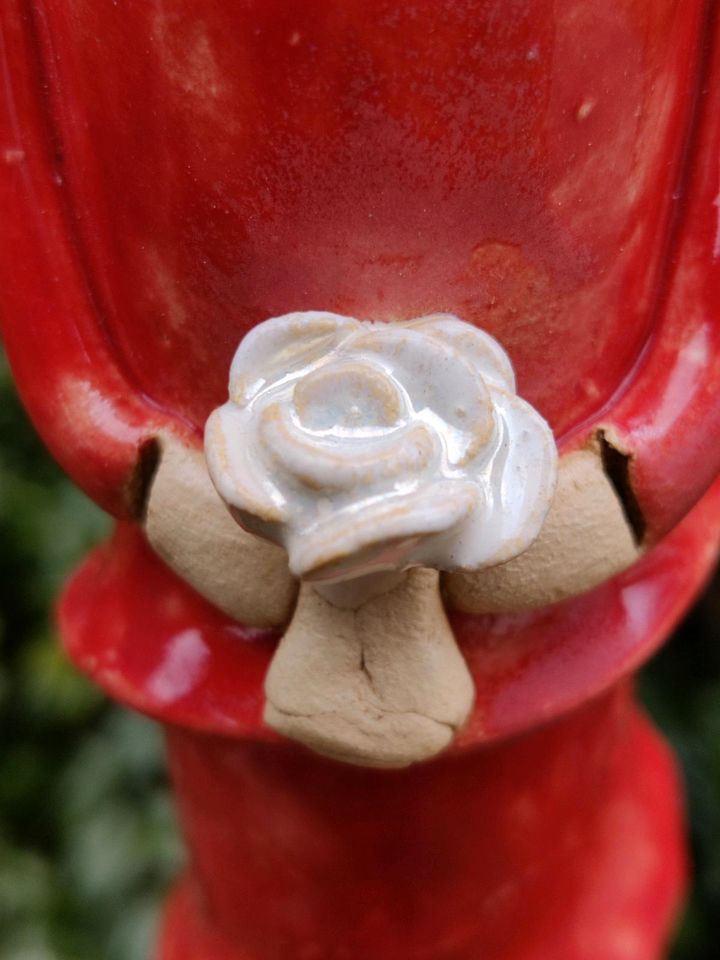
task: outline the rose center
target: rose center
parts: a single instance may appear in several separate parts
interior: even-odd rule
[[[393,426],[401,419],[403,408],[403,399],[395,384],[379,370],[368,365],[356,363],[326,365],[304,377],[295,387],[293,398],[295,408],[302,424],[310,430],[331,430],[337,428],[349,431],[365,428],[380,428]]]

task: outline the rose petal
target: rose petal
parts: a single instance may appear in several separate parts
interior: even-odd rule
[[[386,371],[376,364],[340,358],[323,364],[297,380],[293,389],[292,403],[301,423],[310,430],[338,430],[341,435],[346,431],[348,436],[364,431],[385,430],[396,427],[408,412],[404,393]]]
[[[493,437],[495,426],[490,396],[481,376],[454,348],[405,324],[390,327],[378,324],[349,338],[341,346],[342,353],[369,353],[378,357],[390,374],[406,391],[418,417],[428,422],[445,442],[449,464],[460,468],[480,453]]]
[[[259,435],[262,444],[281,468],[310,489],[318,491],[358,489],[358,496],[364,486],[382,483],[401,474],[413,476],[426,467],[438,449],[432,433],[424,423],[406,425],[396,430],[374,436],[333,438],[323,439],[306,431],[293,420],[287,407],[280,404],[273,404],[264,410],[260,418]]]
[[[347,573],[358,576],[381,569],[400,569],[422,563],[415,557],[418,543],[456,525],[472,512],[480,496],[480,489],[472,482],[445,480],[417,488],[409,493],[378,497],[332,513],[327,519],[290,536],[287,542],[291,572],[309,579],[332,579]]]
[[[256,427],[249,412],[238,407],[232,403],[228,403],[213,412],[207,422],[205,430],[205,452],[209,473],[218,492],[225,502],[243,514],[253,515],[262,524],[270,526],[281,523],[289,519],[284,498],[263,469],[255,441]],[[251,520],[248,528],[255,532],[257,524]]]
[[[485,380],[508,391],[515,392],[516,387],[513,369],[506,352],[492,336],[451,314],[438,313],[429,315],[408,322],[407,326],[431,335],[442,342],[450,345],[477,368]]]
[[[245,406],[263,390],[279,380],[286,380],[294,374],[305,372],[309,365],[327,355],[332,348],[351,333],[361,328],[360,322],[352,318],[322,311],[308,311],[289,314],[271,319],[253,328],[243,339],[233,359],[230,370],[229,387],[230,398],[239,406]]]
[[[452,541],[436,544],[437,552],[433,552],[433,564],[443,569],[476,569],[501,563],[523,552],[537,538],[552,500],[557,474],[557,454],[552,433],[542,417],[527,403],[513,394],[493,388],[491,394],[495,404],[502,433],[498,452],[492,463],[490,475],[486,483],[488,502],[454,530]]]

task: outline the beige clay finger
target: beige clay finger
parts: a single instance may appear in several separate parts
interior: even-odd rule
[[[266,680],[265,720],[272,728],[324,755],[358,765],[378,767],[401,767],[432,757],[447,746],[469,714],[474,696],[473,682],[448,624],[439,593],[438,572],[416,568],[402,577],[399,585],[384,593],[372,596],[354,609],[328,602],[311,584],[302,585],[295,615],[276,653]]]
[[[202,452],[190,448],[168,434],[159,439],[160,449],[159,463],[150,488],[145,511],[145,532],[152,547],[174,571],[214,605],[238,621],[252,626],[276,626],[288,623],[297,593],[297,582],[289,572],[285,550],[245,532],[233,519],[218,495],[209,477]]]
[[[538,537],[526,551],[506,563],[474,572],[448,573],[443,576],[443,589],[451,606],[469,613],[495,613],[541,607],[587,591],[630,566],[638,557],[640,552],[618,497],[603,468],[600,454],[594,450],[582,450],[564,456],[560,461],[555,495],[543,527]]]

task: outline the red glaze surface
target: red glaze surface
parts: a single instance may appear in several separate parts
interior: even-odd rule
[[[28,407],[54,453],[80,483],[113,512],[126,516],[128,479],[143,439],[165,424],[197,429],[224,394],[228,362],[242,332],[269,315],[295,309],[332,309],[391,320],[437,309],[452,310],[498,335],[517,366],[521,391],[549,417],[559,437],[578,444],[597,423],[612,425],[635,457],[634,476],[652,539],[676,523],[720,469],[720,444],[709,442],[718,429],[718,324],[717,143],[720,124],[716,4],[693,0],[628,0],[612,5],[573,0],[514,3],[502,0],[308,2],[189,0],[161,6],[135,0],[117,6],[78,0],[7,0],[1,11],[7,41],[0,188],[11,225],[0,246],[0,295],[7,347]]]
[[[162,938],[160,960],[498,960],[659,960],[674,918],[685,874],[676,774],[671,760],[622,687],[560,721],[509,742],[395,773],[360,770],[325,761],[292,747],[246,743],[171,728],[168,741],[175,785],[191,854],[190,873],[173,898]]]
[[[156,560],[134,526],[121,525],[111,546],[101,547],[87,560],[67,589],[60,610],[61,629],[69,652],[77,664],[113,696],[165,722],[237,736],[268,738],[275,736],[262,725],[263,683],[279,634],[240,626],[214,609]],[[720,527],[720,481],[677,529],[629,570],[589,594],[532,613],[489,617],[451,616],[452,626],[475,680],[476,700],[473,715],[456,740],[454,749],[513,734],[570,709],[629,674],[655,650],[690,603],[715,561]]]

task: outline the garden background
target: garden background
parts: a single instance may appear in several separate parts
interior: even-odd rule
[[[0,352],[0,960],[146,960],[160,901],[183,858],[162,760],[161,737],[155,724],[111,704],[69,665],[57,642],[52,615],[53,600],[72,567],[109,529],[109,520],[62,475],[43,449],[17,401],[6,361]],[[661,654],[644,671],[640,684],[643,700],[682,760],[687,786],[695,872],[694,888],[671,960],[710,960],[716,953],[720,932],[720,579],[716,578]]]

